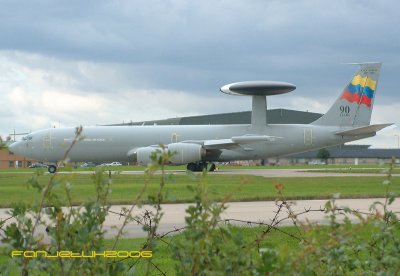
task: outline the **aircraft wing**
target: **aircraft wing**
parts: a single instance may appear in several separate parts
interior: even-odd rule
[[[203,140],[205,141],[197,140],[193,141],[193,140],[182,141],[182,143],[194,143],[203,145],[205,149],[231,149],[239,147],[243,144],[248,144],[260,142],[274,141],[277,139],[281,139],[282,137],[271,136],[263,135],[244,135],[242,136],[235,136],[231,138],[225,139]]]
[[[215,150],[230,149],[238,148],[244,144],[248,144],[260,142],[274,141],[277,139],[281,139],[282,137],[271,136],[263,135],[245,135],[241,136],[236,136],[226,139],[199,140],[185,140],[178,143],[196,144],[201,145],[205,150],[209,150],[211,151]],[[159,145],[150,145],[150,146],[138,148],[133,148],[127,152],[127,156],[132,156],[137,154],[138,150],[142,149],[148,151],[148,154],[159,147]],[[165,145],[167,149],[169,145]]]
[[[344,136],[355,136],[362,135],[373,134],[382,129],[391,125],[393,124],[375,124],[377,125],[372,125],[364,127],[355,128],[350,130],[336,132],[335,134],[337,135]]]

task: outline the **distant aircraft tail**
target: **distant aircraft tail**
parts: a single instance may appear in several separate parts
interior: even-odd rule
[[[347,127],[346,126],[354,127],[370,125],[371,116],[381,67],[381,63],[359,63],[359,68],[349,83],[345,88],[343,92],[337,100],[328,111],[327,113],[317,120],[311,123],[317,125],[330,125]]]

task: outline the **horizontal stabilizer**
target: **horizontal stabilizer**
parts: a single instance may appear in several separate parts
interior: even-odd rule
[[[345,136],[355,136],[364,135],[373,134],[382,129],[391,125],[393,124],[377,124],[375,125],[371,125],[369,126],[356,128],[344,131],[342,131],[335,133],[336,135]]]

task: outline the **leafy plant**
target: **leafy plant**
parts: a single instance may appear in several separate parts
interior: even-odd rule
[[[0,135],[0,150],[7,148],[7,146],[2,137]]]
[[[327,162],[330,157],[330,153],[328,149],[324,148],[320,149],[319,149],[317,153],[317,158],[318,158],[322,160],[327,164],[329,162]]]
[[[145,184],[142,190],[133,201],[131,208],[122,210],[120,214],[126,218],[115,238],[115,241],[111,249],[105,247],[105,234],[104,223],[109,211],[108,197],[111,192],[113,175],[100,169],[93,172],[92,179],[96,196],[92,199],[79,206],[73,206],[72,202],[71,191],[74,187],[72,174],[65,175],[53,174],[46,184],[42,184],[41,177],[44,172],[38,171],[28,180],[28,185],[42,195],[40,200],[33,204],[16,203],[9,212],[11,223],[4,227],[5,221],[1,221],[0,227],[3,231],[2,241],[6,248],[14,256],[2,267],[4,273],[9,274],[19,273],[23,275],[33,274],[70,275],[82,274],[87,275],[114,275],[134,271],[137,264],[144,259],[140,258],[133,262],[131,258],[122,259],[98,257],[59,257],[60,252],[66,252],[70,254],[90,256],[99,252],[114,251],[125,226],[130,222],[140,223],[148,233],[148,239],[141,249],[151,251],[155,249],[155,243],[156,231],[162,215],[161,209],[162,191],[164,184],[164,174],[162,177],[159,191],[152,202],[157,211],[155,214],[147,212],[143,215],[131,216],[133,208],[141,205],[142,197],[147,186]],[[147,172],[148,178],[157,168],[162,168],[171,156],[170,152],[164,152],[160,158],[156,153],[152,156],[153,164],[149,166]],[[81,127],[76,129],[76,134],[75,138],[67,150],[61,163],[67,165],[69,152],[76,143],[83,139]],[[150,272],[151,258],[149,258],[147,271]]]
[[[195,188],[188,186],[195,193],[194,204],[188,207],[186,211],[187,215],[185,219],[187,225],[181,237],[174,240],[171,244],[173,257],[178,260],[176,267],[178,275],[207,275],[211,274],[220,275],[249,275],[255,272],[255,262],[247,242],[241,233],[232,231],[231,227],[221,224],[221,215],[227,207],[228,196],[220,203],[212,202],[208,196],[208,189],[206,181],[206,171],[200,176],[201,180]]]
[[[296,252],[283,256],[277,251],[272,248],[266,248],[262,251],[263,265],[259,271],[261,273],[294,274],[327,275],[360,274],[376,274],[397,275],[400,270],[400,261],[398,257],[400,253],[400,226],[398,216],[389,208],[395,199],[395,194],[391,193],[389,187],[394,160],[387,173],[387,177],[383,182],[386,192],[385,202],[376,201],[370,208],[370,213],[364,213],[345,207],[338,207],[334,199],[328,200],[323,209],[329,220],[327,225],[318,225],[308,224],[301,228],[303,233],[302,246]],[[273,266],[269,265],[272,261]]]

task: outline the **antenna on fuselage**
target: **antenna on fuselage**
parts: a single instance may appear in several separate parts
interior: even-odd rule
[[[13,140],[15,143],[16,139],[16,136],[26,135],[30,133],[26,132],[20,133],[16,133],[16,131],[14,128],[13,133],[11,133],[10,132],[9,137],[11,137],[13,136]]]
[[[265,128],[267,124],[266,117],[267,117],[266,112],[266,96],[278,95],[290,92],[296,89],[295,85],[286,82],[270,81],[243,81],[245,82],[230,83],[220,88],[221,92],[232,95],[237,95],[252,96],[252,106],[251,125],[252,129],[256,130]]]

